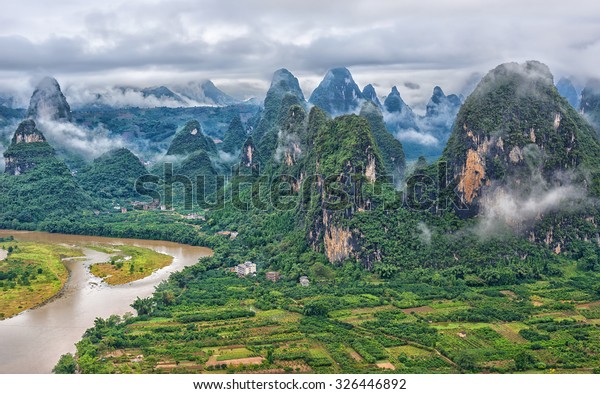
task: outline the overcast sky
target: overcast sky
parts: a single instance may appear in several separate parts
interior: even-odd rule
[[[208,78],[229,93],[241,98],[253,95],[264,96],[273,70],[286,67],[299,78],[306,95],[310,94],[329,67],[348,66],[360,87],[374,83],[380,96],[386,95],[394,84],[408,103],[423,106],[435,85],[440,85],[448,93],[460,93],[467,82],[503,62],[536,59],[548,64],[556,77],[572,75],[582,79],[600,76],[600,3],[592,0],[484,0],[408,0],[294,0],[183,0],[177,1],[105,0],[97,2],[68,0],[19,0],[3,3],[0,15],[0,89],[30,90],[33,81],[47,74],[55,76],[63,86],[121,84],[148,86]]]

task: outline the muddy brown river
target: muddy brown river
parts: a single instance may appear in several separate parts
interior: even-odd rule
[[[12,235],[18,240],[36,242],[71,245],[79,247],[84,251],[85,257],[66,260],[65,263],[70,271],[70,277],[60,295],[44,305],[24,312],[11,318],[0,321],[0,373],[50,373],[61,355],[68,352],[75,353],[75,343],[79,341],[86,329],[92,326],[96,317],[106,318],[114,314],[122,315],[127,312],[134,312],[130,305],[138,296],[142,298],[150,295],[156,286],[172,273],[197,263],[199,258],[212,255],[212,251],[207,248],[184,245],[171,242],[57,234],[4,230],[0,230],[0,237]],[[107,254],[84,248],[90,244],[109,245],[122,244],[145,247],[174,257],[172,264],[155,272],[149,277],[127,284],[115,286],[108,286],[89,273],[88,265],[109,260]]]

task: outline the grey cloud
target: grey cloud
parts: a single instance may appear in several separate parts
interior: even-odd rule
[[[361,71],[365,83],[376,83],[383,88],[409,80],[407,100],[411,105],[424,105],[434,84],[439,84],[447,91],[461,92],[463,83],[468,94],[471,85],[468,76],[475,72],[484,73],[499,63],[536,58],[548,64],[556,75],[595,76],[599,67],[597,21],[600,16],[600,6],[594,1],[582,1],[575,7],[562,1],[532,2],[490,0],[485,7],[474,0],[460,0],[432,5],[422,2],[381,2],[305,0],[301,2],[284,2],[272,0],[225,1],[221,0],[187,1],[135,1],[109,0],[96,4],[67,1],[44,2],[38,1],[11,3],[0,18],[0,83],[9,83],[15,74],[48,73],[78,82],[91,78],[97,81],[127,75],[151,77],[178,78],[183,74],[198,75],[204,78],[219,78],[234,88],[236,79],[255,81],[268,79],[275,68],[284,67],[307,78],[320,78],[328,68],[341,65]],[[391,70],[395,77],[384,79],[380,74],[382,69]],[[450,81],[451,77],[461,75],[459,83]]]

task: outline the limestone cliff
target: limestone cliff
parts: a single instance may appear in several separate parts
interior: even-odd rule
[[[538,174],[541,181],[552,185],[558,172],[572,171],[581,167],[594,168],[594,152],[600,149],[600,145],[592,130],[556,90],[552,82],[553,78],[546,66],[537,62],[528,62],[524,64],[504,64],[491,71],[481,82],[465,102],[458,115],[453,132],[442,159],[448,163],[451,186],[460,205],[464,208],[459,214],[470,216],[478,213],[481,198],[490,187],[507,186],[520,189],[528,188]]]
[[[367,268],[372,268],[375,259],[372,255],[375,251],[365,251],[361,249],[362,235],[357,230],[352,228],[349,223],[353,216],[372,207],[373,201],[368,186],[373,184],[379,176],[385,175],[385,171],[379,150],[370,129],[369,123],[363,118],[352,114],[334,119],[319,127],[309,122],[308,129],[315,128],[317,133],[308,168],[313,169],[315,174],[312,198],[307,210],[307,234],[308,240],[314,250],[322,250],[327,256],[330,262],[337,263],[350,259],[361,261]],[[317,116],[311,116],[310,119],[324,119]]]
[[[5,173],[12,175],[20,175],[28,171],[37,165],[40,161],[47,157],[55,155],[55,151],[46,141],[45,137],[37,128],[34,120],[24,120],[18,127],[13,137],[10,145],[4,153],[5,163]]]

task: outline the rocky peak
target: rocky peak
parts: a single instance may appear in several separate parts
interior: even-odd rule
[[[30,104],[27,113],[27,118],[37,119],[41,118],[56,121],[71,121],[71,112],[70,107],[56,79],[49,77],[45,77],[37,85],[30,100]]]
[[[42,142],[46,142],[45,138],[41,131],[38,130],[34,120],[28,119],[20,123],[12,139],[11,143],[14,144],[25,143]]]
[[[264,105],[264,110],[256,128],[252,135],[259,149],[261,157],[268,163],[275,158],[278,136],[281,129],[286,127],[284,123],[289,112],[289,108],[295,105],[305,107],[306,103],[297,79],[287,69],[279,69],[274,73],[271,85],[265,98]]]
[[[286,93],[290,93],[298,97],[301,101],[305,100],[303,93],[300,87],[298,79],[290,72],[287,69],[283,68],[275,71],[273,76],[269,90],[267,96],[270,94],[273,95],[282,96]]]
[[[340,115],[355,112],[364,98],[362,93],[352,77],[350,71],[345,67],[329,69],[324,78],[318,86],[313,92],[309,100],[310,103],[319,107],[331,115]]]
[[[381,103],[372,84],[367,84],[363,89],[362,94],[365,100],[369,100],[379,107],[379,108],[383,108]]]
[[[390,131],[395,131],[405,129],[412,129],[417,130],[418,128],[416,120],[416,116],[412,110],[403,100],[396,86],[394,86],[389,94],[384,101],[384,108],[388,115],[386,118],[386,125]]]
[[[453,94],[446,96],[441,87],[435,86],[431,97],[426,107],[426,117],[437,117],[444,116],[442,120],[451,125],[461,105],[461,100],[458,96]]]
[[[4,153],[5,163],[5,173],[12,175],[21,175],[37,165],[40,161],[47,157],[55,155],[55,151],[47,142],[42,132],[38,130],[34,121],[29,119],[20,123],[16,131],[8,148]]]
[[[408,107],[401,97],[401,96],[396,86],[393,86],[389,94],[386,98],[384,102],[384,106],[387,112],[401,112],[404,108]]]

